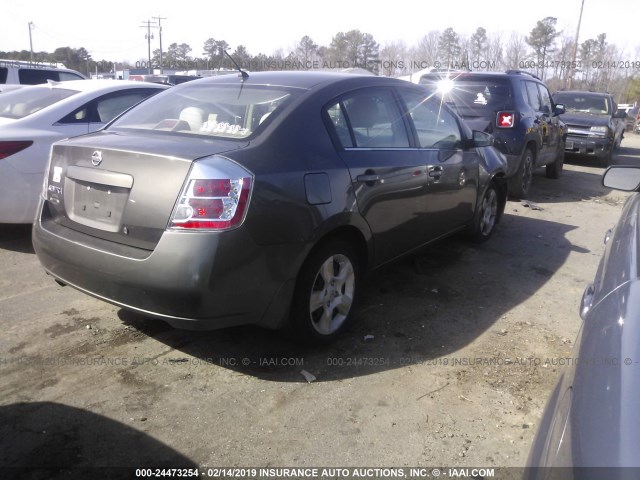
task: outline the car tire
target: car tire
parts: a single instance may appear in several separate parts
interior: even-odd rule
[[[289,322],[289,329],[296,340],[313,344],[331,342],[343,331],[350,320],[360,279],[360,269],[357,255],[349,243],[339,239],[332,239],[317,247],[306,260],[298,276]]]
[[[469,232],[472,240],[477,243],[482,243],[488,240],[492,235],[495,229],[498,220],[499,212],[499,197],[498,190],[493,182],[487,189],[480,203],[479,203]]]
[[[608,152],[604,157],[600,158],[599,162],[601,167],[606,169],[607,168],[612,164],[613,156],[613,148],[610,148]]]
[[[509,182],[509,193],[514,197],[521,199],[526,198],[529,192],[532,181],[535,157],[531,149],[527,147],[524,152],[520,164],[519,168],[514,177]]]
[[[559,151],[553,163],[546,165],[545,174],[547,178],[553,179],[557,179],[561,176],[563,168],[565,151],[563,142],[560,146]]]

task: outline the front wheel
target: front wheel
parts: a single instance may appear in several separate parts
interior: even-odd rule
[[[523,155],[520,166],[516,174],[509,182],[509,191],[511,195],[517,198],[522,199],[526,198],[529,192],[533,177],[534,161],[535,160],[533,152],[530,148],[526,148]]]
[[[498,194],[495,185],[491,184],[486,191],[475,215],[473,224],[471,226],[470,233],[473,240],[479,243],[481,243],[489,239],[493,233],[497,224],[499,207]]]
[[[348,243],[336,238],[323,244],[312,253],[304,264],[299,275],[291,311],[290,326],[297,338],[308,343],[322,343],[334,340],[349,322],[359,283],[359,267],[356,254]]]

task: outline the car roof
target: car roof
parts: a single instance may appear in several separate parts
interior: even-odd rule
[[[251,85],[267,85],[293,87],[308,89],[321,84],[329,84],[356,78],[372,80],[373,79],[384,78],[384,81],[397,81],[387,77],[377,77],[369,75],[323,71],[269,71],[267,72],[248,72],[248,77],[244,80],[244,84]],[[201,85],[204,82],[223,84],[238,84],[242,81],[239,76],[231,75],[227,75],[211,77],[206,77],[189,83],[192,85],[196,82]],[[405,84],[401,80],[399,84]]]
[[[29,88],[45,88],[74,90],[80,92],[89,92],[102,89],[107,89],[112,87],[116,89],[120,87],[137,87],[168,88],[168,86],[155,83],[123,80],[98,79],[94,80],[74,80],[59,82],[47,83],[29,86]]]
[[[561,90],[556,92],[555,91],[554,95],[561,94],[567,94],[576,95],[576,94],[588,96],[611,96],[611,94],[604,92],[597,92],[578,90]]]

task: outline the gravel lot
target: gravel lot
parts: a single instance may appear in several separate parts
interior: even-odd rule
[[[578,307],[585,285],[592,280],[603,249],[604,232],[616,222],[627,194],[606,189],[600,185],[602,169],[574,159],[560,180],[547,180],[540,169],[535,178],[529,206],[511,200],[496,235],[483,246],[473,246],[460,239],[447,240],[373,274],[364,285],[355,324],[331,347],[301,348],[277,333],[249,327],[201,333],[177,331],[160,322],[127,312],[57,284],[43,272],[31,248],[29,228],[0,225],[0,320],[4,329],[0,341],[0,467],[37,466],[60,469],[59,478],[70,478],[65,469],[90,466],[158,467],[285,466],[350,467],[383,466],[518,467],[524,464],[543,409],[564,358],[569,357],[580,323]],[[620,164],[640,161],[640,137],[629,133],[615,159]],[[316,377],[310,384],[302,370]]]

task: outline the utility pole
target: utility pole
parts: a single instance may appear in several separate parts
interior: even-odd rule
[[[29,33],[30,49],[30,60],[32,65],[34,61],[33,57],[33,53],[32,36],[31,32],[35,27],[34,23],[32,22],[28,22]]]
[[[148,20],[145,23],[143,20],[143,25],[139,26],[142,28],[147,28],[147,33],[145,37],[148,43],[148,73],[152,75],[151,54],[151,41],[154,37],[151,33],[151,28],[158,28],[154,25],[150,25],[155,22]]]
[[[573,77],[575,72],[575,64],[577,55],[577,51],[579,36],[584,4],[584,0],[582,0],[578,24],[575,37],[574,44],[573,48],[572,61],[570,65],[567,86],[568,90],[572,88]]]
[[[163,74],[163,59],[162,38],[162,31],[161,20],[166,19],[168,19],[166,17],[162,17],[158,16],[159,17],[153,17],[151,18],[158,21],[159,36],[160,56],[160,74]]]

